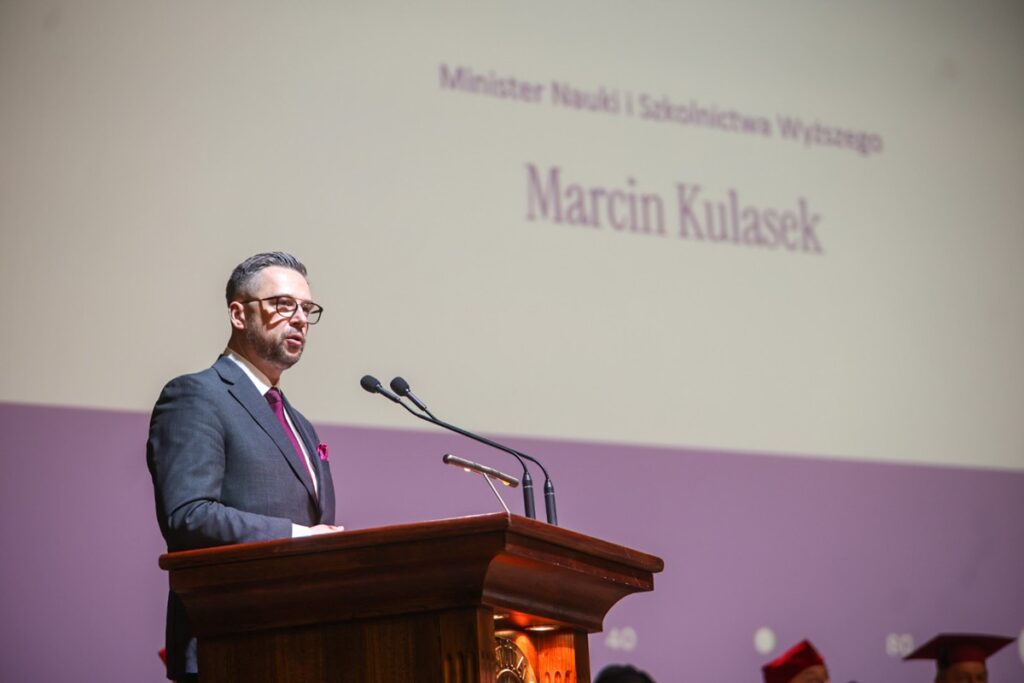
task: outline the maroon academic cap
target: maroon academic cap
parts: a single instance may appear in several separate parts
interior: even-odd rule
[[[935,660],[940,671],[954,664],[962,662],[982,662],[1016,639],[1000,636],[976,634],[940,634],[929,641],[905,657],[904,660],[922,659]]]
[[[824,665],[824,660],[808,640],[804,640],[791,648],[780,656],[762,667],[765,683],[787,683],[794,677],[806,669],[818,665]]]

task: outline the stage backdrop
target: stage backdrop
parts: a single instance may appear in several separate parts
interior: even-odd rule
[[[223,286],[235,263],[258,250],[285,249],[305,260],[314,296],[327,310],[283,387],[330,441],[340,488],[339,518],[350,528],[493,511],[497,504],[482,482],[439,464],[447,451],[515,471],[504,455],[425,429],[402,410],[358,388],[360,375],[404,376],[437,414],[540,457],[555,477],[562,525],[665,557],[654,594],[626,599],[591,641],[594,664],[631,661],[661,680],[758,681],[760,665],[805,636],[820,646],[837,681],[928,681],[931,669],[898,658],[941,629],[1018,634],[1024,629],[1024,354],[1024,133],[1024,10],[1015,2],[787,3],[462,3],[78,2],[0,1],[0,286],[10,320],[0,346],[8,363],[0,389],[0,580],[7,590],[0,612],[0,660],[13,680],[159,680],[165,576],[155,566],[161,548],[143,454],[149,410],[166,379],[210,365],[228,339]],[[991,661],[994,680],[1020,679],[1024,651],[1017,644]]]

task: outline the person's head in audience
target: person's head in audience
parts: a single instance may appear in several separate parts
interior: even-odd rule
[[[906,656],[903,660],[935,660],[937,668],[934,683],[989,683],[986,660],[1015,639],[1007,637],[975,634],[940,634]]]
[[[602,669],[594,680],[594,683],[654,683],[653,679],[645,672],[641,671],[630,665],[609,665]]]
[[[808,640],[803,640],[772,661],[762,667],[763,674],[765,683],[829,683],[829,675],[823,658]]]

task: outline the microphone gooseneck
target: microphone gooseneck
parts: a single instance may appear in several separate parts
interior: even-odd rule
[[[390,384],[396,394],[410,398],[423,412],[417,412],[401,401],[399,397],[384,389],[376,378],[366,374],[361,381],[363,388],[371,393],[378,393],[401,405],[405,410],[417,418],[507,453],[516,458],[524,471],[520,481],[524,498],[524,515],[530,519],[536,519],[536,514],[533,493],[533,480],[525,460],[529,460],[540,468],[545,478],[544,490],[546,514],[548,523],[557,526],[557,514],[554,487],[546,468],[534,457],[503,445],[485,437],[475,434],[435,417],[418,398],[413,399],[411,389],[406,381],[400,377],[395,377]]]

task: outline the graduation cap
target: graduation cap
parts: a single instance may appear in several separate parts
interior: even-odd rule
[[[762,667],[765,683],[787,683],[798,674],[811,667],[819,665],[824,666],[824,661],[818,652],[808,640],[803,640],[775,659]]]
[[[964,662],[983,662],[1016,639],[1001,636],[977,634],[940,634],[929,641],[905,657],[904,661],[918,659],[935,660],[940,671],[954,664]]]

